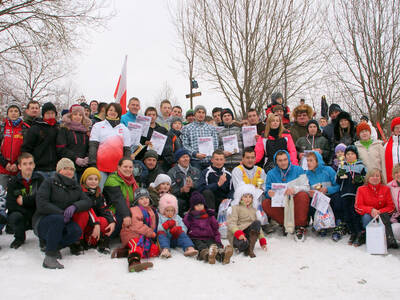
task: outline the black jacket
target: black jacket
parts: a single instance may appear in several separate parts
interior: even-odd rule
[[[175,154],[175,152],[183,147],[183,143],[181,137],[181,131],[178,131],[172,128],[168,132],[167,136],[168,136],[162,155],[165,164],[168,166],[167,170],[169,170],[175,162],[174,152]]]
[[[36,201],[36,207],[37,207],[32,223],[36,234],[37,232],[37,228],[41,218],[48,215],[55,214],[63,214],[65,209],[71,205],[76,206],[76,211],[79,212],[88,210],[93,206],[93,202],[83,191],[75,179],[66,177],[58,173],[53,176],[55,177],[47,178],[41,185],[37,194]]]
[[[106,201],[103,195],[100,192],[96,197],[96,192],[93,192],[89,190],[82,186],[82,189],[86,194],[92,201],[93,205],[92,208],[97,217],[101,217],[105,218],[108,222],[109,224],[115,222],[116,222],[114,217],[112,213],[107,206]]]
[[[55,171],[57,162],[56,143],[57,134],[59,129],[58,124],[51,126],[45,122],[41,119],[35,119],[32,126],[29,129],[24,137],[24,141],[21,148],[21,152],[26,152],[31,153],[34,157],[35,162],[37,171]]]
[[[168,130],[164,127],[161,126],[157,123],[156,123],[154,128],[149,127],[148,133],[146,137],[144,137],[142,136],[140,140],[141,145],[145,145],[146,140],[147,141],[150,141],[151,138],[154,130],[162,134],[166,135],[168,134]],[[147,147],[144,147],[142,151],[137,155],[135,159],[140,160],[142,160],[146,151],[147,151]],[[160,157],[159,158],[160,160]]]

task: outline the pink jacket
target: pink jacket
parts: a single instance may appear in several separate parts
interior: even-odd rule
[[[387,184],[390,189],[393,202],[394,202],[395,207],[395,211],[392,216],[391,221],[393,223],[397,223],[397,217],[400,216],[400,187],[397,183],[396,180],[393,180]]]
[[[296,148],[294,142],[290,133],[283,133],[282,136],[286,139],[287,143],[287,148],[289,149],[281,149],[289,151],[291,162],[294,165],[298,165],[297,154]],[[260,162],[263,158],[264,156],[265,148],[266,138],[259,138],[256,144],[255,149],[256,159],[256,163]],[[274,141],[274,137],[270,136],[267,138]]]

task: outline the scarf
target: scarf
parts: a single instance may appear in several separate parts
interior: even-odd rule
[[[275,129],[270,129],[269,134],[270,135],[276,139],[279,137],[279,130],[280,128],[279,127]]]
[[[152,242],[151,238],[149,238],[143,235],[140,235],[140,237],[137,246],[143,248],[143,256],[148,257],[149,257],[149,254]],[[143,215],[143,223],[150,228],[151,228],[151,219],[149,214],[145,208],[139,205],[138,207],[139,207]]]
[[[65,127],[71,130],[75,131],[82,132],[86,133],[88,130],[82,123],[74,122],[70,120],[66,119],[63,123]]]
[[[120,124],[120,120],[119,118],[115,119],[112,119],[108,117],[106,117],[106,119],[113,128]]]
[[[393,162],[392,152],[393,150],[393,136],[391,136],[386,146],[385,155],[386,172],[387,178],[387,182],[389,182],[393,180],[392,174]]]
[[[48,125],[53,126],[57,123],[55,118],[50,118],[52,119],[44,119],[42,120],[48,124]]]
[[[200,211],[193,210],[191,213],[192,215],[195,219],[204,219],[208,218],[208,215],[206,210],[204,209]]]
[[[30,186],[32,182],[32,180],[31,179],[27,180],[23,178],[22,180],[22,184],[24,185],[26,193],[26,195],[29,195],[30,193]]]
[[[119,177],[123,180],[127,187],[126,198],[126,203],[129,208],[130,206],[130,194],[132,199],[133,201],[133,196],[134,192],[138,187],[133,175],[132,173],[129,177],[128,175],[128,177],[124,175],[118,170],[117,169],[117,173]]]
[[[178,167],[186,176],[189,169],[189,167],[185,168],[184,168],[178,164]]]
[[[22,120],[23,119],[19,118],[15,120],[14,121],[10,120],[13,126],[13,127],[17,127],[22,121]]]
[[[371,138],[370,140],[366,141],[361,141],[360,139],[360,142],[367,150],[369,147],[372,143],[373,142]]]

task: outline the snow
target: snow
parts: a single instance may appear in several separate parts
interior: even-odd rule
[[[322,238],[309,233],[304,243],[296,243],[291,235],[284,237],[277,233],[268,236],[268,251],[264,252],[257,243],[255,253],[257,257],[252,259],[235,253],[229,265],[210,265],[192,258],[183,257],[182,250],[172,250],[173,258],[166,260],[158,258],[150,260],[154,263],[154,268],[140,273],[128,273],[127,259],[110,259],[110,256],[101,254],[94,249],[90,249],[80,256],[71,256],[68,249],[62,249],[64,270],[49,270],[42,267],[44,255],[39,249],[37,239],[30,230],[25,244],[17,250],[8,247],[14,237],[4,234],[0,236],[0,269],[1,299],[150,299],[296,299],[374,299],[393,299],[399,296],[400,269],[399,265],[400,251],[390,249],[387,256],[368,255],[365,245],[358,248],[347,245],[348,235],[337,244],[328,237]]]

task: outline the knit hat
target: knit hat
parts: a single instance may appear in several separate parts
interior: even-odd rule
[[[42,107],[42,118],[46,112],[49,111],[54,111],[57,116],[57,110],[54,104],[50,102],[45,103]]]
[[[177,150],[174,155],[175,161],[175,162],[179,162],[178,161],[182,156],[187,154],[190,158],[190,152],[184,148],[181,148]]]
[[[232,110],[228,108],[226,108],[222,110],[221,115],[221,119],[223,116],[223,115],[228,113],[229,114],[233,117],[231,118],[234,118]]]
[[[359,158],[358,153],[357,147],[354,145],[350,145],[346,147],[345,152],[345,156],[346,154],[346,153],[350,151],[356,154],[357,159]]]
[[[369,120],[368,116],[364,115],[362,115],[363,116],[359,119],[362,120],[360,121],[365,120],[367,123]]]
[[[206,114],[207,112],[207,111],[205,107],[206,106],[201,105],[197,105],[196,107],[195,105],[194,114],[197,113],[198,110],[203,110]]]
[[[168,175],[164,174],[158,174],[154,182],[150,184],[150,187],[154,188],[158,187],[161,183],[169,183],[171,186],[171,179]]]
[[[90,107],[87,103],[83,102],[79,105],[81,106],[85,109],[90,109]]]
[[[152,204],[152,200],[147,189],[139,187],[139,188],[136,189],[134,193],[134,198],[133,205],[137,205],[140,198],[147,197],[150,201]]]
[[[177,198],[173,195],[169,193],[165,193],[167,194],[164,194],[160,197],[158,209],[161,214],[163,215],[167,207],[172,207],[176,210],[175,211],[174,217],[178,212],[178,203]]]
[[[319,133],[320,131],[320,130],[318,122],[315,120],[313,119],[309,121],[308,122],[306,126],[306,129],[308,133],[308,129],[311,124],[315,124],[317,127]]]
[[[335,154],[339,151],[345,152],[347,146],[345,144],[341,143],[339,144],[335,147]]]
[[[231,206],[239,205],[242,197],[246,194],[250,194],[253,196],[253,200],[252,205],[255,209],[257,209],[258,203],[256,196],[257,196],[257,191],[254,185],[250,184],[242,184],[236,189],[235,190],[234,195],[234,199],[231,204]]]
[[[7,115],[9,111],[11,108],[17,108],[19,112],[19,113],[21,117],[21,111],[20,107],[16,104],[12,104],[8,106],[7,111]]]
[[[73,168],[75,171],[75,166],[71,159],[65,158],[63,158],[59,160],[56,166],[56,171],[57,173],[61,170],[65,168]]]
[[[278,92],[275,92],[271,94],[271,100],[272,104],[276,104],[277,103],[276,100],[280,98],[284,99],[283,98],[283,97],[282,93]]]
[[[174,117],[171,117],[169,121],[170,121],[170,123],[171,127],[173,123],[174,124],[176,122],[178,122],[183,123],[183,122],[182,118],[181,118],[177,116],[172,116]]]
[[[194,111],[191,109],[189,109],[186,113],[185,117],[187,118],[189,116],[194,116]]]
[[[71,106],[67,114],[63,115],[62,121],[65,122],[69,122],[69,120],[72,120],[71,115],[76,112],[80,113],[83,117],[81,122],[86,128],[90,128],[91,124],[92,126],[92,121],[87,117],[85,116],[85,112],[83,107],[82,106],[78,104],[75,104]]]
[[[284,111],[284,109],[282,105],[278,104],[276,105],[272,108],[272,112],[275,113],[280,110],[283,111]]]
[[[397,117],[393,119],[391,123],[391,131],[393,131],[395,126],[398,125],[400,125],[400,117]]]
[[[337,104],[336,103],[332,103],[329,107],[328,112],[329,117],[333,112],[337,111],[340,112],[342,111],[341,107]]]
[[[154,150],[147,150],[144,155],[143,161],[144,160],[147,158],[151,157],[157,159],[158,159],[158,155],[156,151]]]
[[[96,175],[98,177],[99,183],[101,179],[101,175],[98,169],[94,167],[88,167],[84,172],[81,177],[80,182],[81,185],[85,183],[88,177],[92,175]]]
[[[193,209],[194,209],[194,205],[195,206],[198,204],[204,204],[202,205],[206,206],[205,199],[203,195],[199,192],[198,191],[194,191],[191,196],[190,199],[190,208]]]
[[[371,129],[369,125],[367,123],[363,122],[361,124],[360,122],[356,128],[357,137],[358,136],[359,136],[361,131],[366,130],[368,130],[371,134]]]

